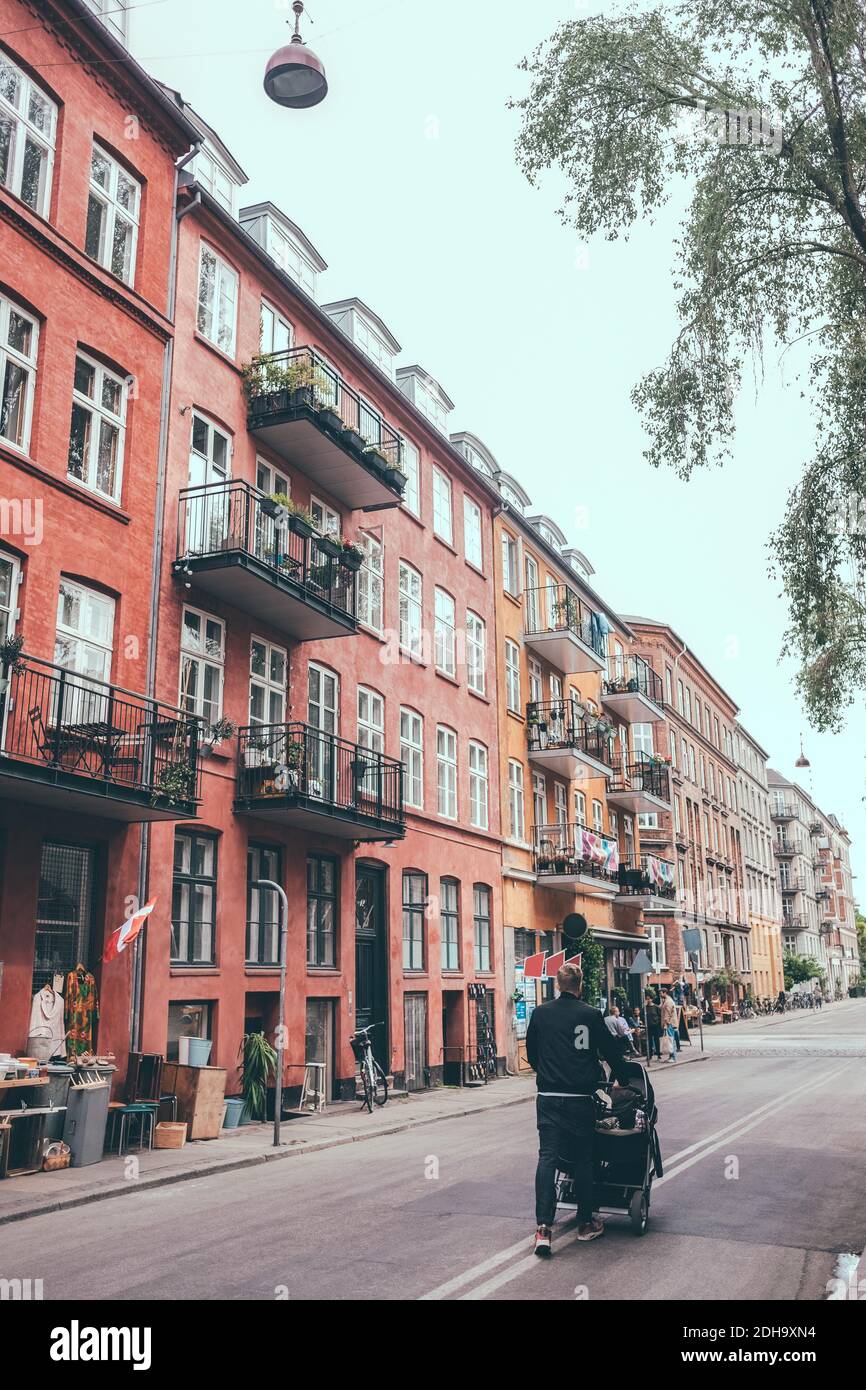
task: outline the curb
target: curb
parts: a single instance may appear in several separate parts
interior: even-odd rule
[[[481,1106],[466,1106],[441,1115],[427,1116],[351,1135],[313,1141],[306,1145],[256,1153],[240,1158],[209,1162],[193,1169],[183,1170],[141,1178],[124,1186],[89,1191],[0,1215],[0,1226],[136,1193],[146,1189],[154,1189],[285,1159],[300,1157],[332,1148],[375,1139],[446,1120],[455,1119],[521,1104],[535,1099],[534,1087],[529,1095],[508,1098],[498,1102]]]

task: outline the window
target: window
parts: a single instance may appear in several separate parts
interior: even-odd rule
[[[357,600],[357,615],[360,623],[375,632],[381,633],[383,628],[384,558],[384,548],[381,540],[367,532],[359,532],[359,541],[364,557],[358,577]]]
[[[529,700],[534,703],[540,703],[543,699],[543,690],[542,669],[540,663],[534,658],[529,658],[528,665]],[[571,695],[576,698],[574,690]]]
[[[93,917],[93,891],[96,868],[96,850],[90,846],[47,840],[42,842],[37,897],[32,988],[37,991],[50,981],[54,973],[64,974],[74,969],[78,962],[90,966]]]
[[[273,889],[260,888],[255,885],[262,879],[282,883],[280,851],[277,847],[249,844],[247,858],[247,917],[246,962],[257,965],[278,965],[280,960],[280,912],[278,896]]]
[[[0,182],[42,217],[48,216],[56,127],[57,107],[4,53],[0,52]]]
[[[434,533],[450,545],[453,541],[452,494],[452,488],[450,479],[438,469],[433,467],[433,525]]]
[[[171,951],[172,962],[188,964],[210,964],[214,962],[216,907],[217,843],[215,836],[180,830],[175,833],[174,850]]]
[[[687,687],[685,690],[685,718],[690,724],[693,722],[692,713],[691,692]]]
[[[181,666],[179,704],[184,710],[202,717],[209,726],[213,724],[221,717],[224,664],[225,628],[221,620],[201,611],[184,606],[181,633]]]
[[[76,356],[73,387],[73,397],[67,471],[69,476],[89,489],[115,502],[120,500],[125,425],[126,391],[122,380],[95,361],[80,353]]]
[[[437,669],[452,677],[456,675],[455,629],[456,615],[455,601],[452,596],[443,590],[436,588],[434,592],[435,632],[434,648],[435,652],[435,665]]]
[[[546,806],[546,780],[543,774],[533,772],[533,814],[534,824],[537,826],[546,824],[547,811]]]
[[[193,163],[196,182],[206,189],[231,215],[235,216],[235,206],[236,182],[208,147],[204,145],[199,151]]]
[[[418,449],[409,441],[403,438],[401,466],[407,479],[403,495],[403,504],[416,516],[420,515],[420,457]]]
[[[684,714],[685,703],[684,688],[682,680],[677,680],[677,709],[680,714]]]
[[[427,899],[427,876],[421,872],[405,871],[403,876],[403,968],[408,971],[419,971],[425,968],[425,935],[424,928]]]
[[[111,676],[112,646],[115,607],[113,599],[65,578],[59,585],[54,662],[65,669],[103,681],[109,681]]]
[[[457,736],[456,732],[444,726],[437,726],[437,807],[439,815],[452,819],[457,819]]]
[[[586,798],[584,793],[580,791],[575,791],[575,822],[577,826],[582,828],[586,826]]]
[[[470,808],[470,823],[477,828],[488,829],[488,750],[483,744],[470,740],[469,747]]]
[[[557,781],[554,785],[554,807],[556,823],[561,826],[566,826],[568,821],[567,792],[567,788],[565,784]]]
[[[440,881],[440,903],[441,967],[443,971],[460,971],[459,911],[459,886],[457,880],[446,878]]]
[[[260,351],[264,354],[287,352],[294,344],[294,332],[293,325],[281,315],[279,311],[262,298],[261,304]]]
[[[37,321],[0,294],[0,436],[7,443],[24,452],[28,450],[36,374],[38,328]],[[2,66],[0,66],[0,81],[2,81]]]
[[[598,800],[594,799],[592,803],[593,829],[598,834],[603,834],[603,810],[602,803]]]
[[[477,503],[471,498],[464,494],[464,547],[466,560],[479,570],[483,570],[482,511]]]
[[[483,696],[486,688],[486,626],[483,619],[471,610],[466,611],[466,649],[467,681],[469,689]]]
[[[253,636],[250,646],[250,677],[249,720],[251,725],[267,725],[282,724],[285,720],[287,658],[286,650],[261,639]]]
[[[422,582],[421,575],[402,560],[399,567],[399,638],[401,650],[420,660],[422,656]]]
[[[665,689],[666,703],[670,708],[673,704],[672,689],[672,673],[671,668],[665,666]]]
[[[539,629],[539,575],[537,563],[532,556],[526,554],[524,562],[525,581],[524,592],[524,619],[526,631],[536,633]]]
[[[19,573],[18,563],[13,557],[0,552],[0,643],[13,635],[15,630]]]
[[[506,692],[506,706],[509,711],[519,714],[521,710],[520,693],[520,655],[519,646],[509,639],[505,641]]]
[[[489,972],[491,968],[490,947],[491,912],[491,889],[485,885],[475,884],[473,890],[474,952],[476,972]]]
[[[420,715],[408,708],[400,708],[400,750],[404,771],[404,797],[407,805],[419,809],[423,807],[423,721]]]
[[[632,746],[635,753],[642,753],[648,756],[652,755],[654,751],[653,742],[653,725],[649,723],[636,723],[631,725],[632,733]]]
[[[517,597],[519,584],[518,575],[518,550],[516,540],[508,532],[503,532],[501,537],[503,566],[503,585],[505,592]]]
[[[307,861],[307,966],[333,968],[336,962],[337,877],[336,860],[320,855],[309,855]]]
[[[358,690],[358,746],[377,754],[384,754],[384,699],[380,693],[359,685]],[[369,775],[375,780],[375,768],[371,768]]]
[[[238,278],[236,272],[203,241],[200,250],[198,290],[197,326],[200,333],[230,356],[234,356]]]
[[[310,511],[319,535],[338,536],[341,531],[341,518],[339,513],[327,504],[322,502],[314,496],[310,498]]]
[[[524,771],[523,766],[518,760],[508,760],[509,820],[509,832],[512,838],[523,842],[525,838],[524,803]]]
[[[139,218],[140,186],[113,157],[94,143],[91,158],[90,186],[86,222],[85,253],[128,284],[133,283]]]

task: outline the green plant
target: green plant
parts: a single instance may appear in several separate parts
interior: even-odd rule
[[[14,636],[9,636],[0,643],[0,668],[4,674],[20,673],[24,668],[23,663],[20,659],[24,644],[24,636],[19,634]]]
[[[251,1119],[260,1120],[264,1118],[267,1086],[269,1080],[274,1074],[277,1061],[277,1054],[266,1038],[263,1032],[244,1034],[239,1050],[238,1057],[241,1067],[241,1090]]]
[[[583,999],[596,1008],[601,998],[605,975],[604,947],[594,938],[591,929],[580,942],[581,968],[583,975]]]
[[[223,716],[210,725],[208,732],[209,740],[214,743],[220,742],[221,740],[231,738],[236,734],[238,726],[235,722],[227,717]]]
[[[268,494],[269,500],[281,508],[287,518],[294,517],[304,522],[314,529],[316,528],[316,521],[309,510],[297,503],[286,494],[281,492]]]
[[[172,805],[180,805],[195,799],[196,771],[192,765],[186,762],[172,762],[163,767],[158,774],[151,800],[154,806],[161,800],[165,800]]]
[[[244,391],[248,399],[284,391],[291,392],[313,386],[315,379],[314,369],[310,360],[303,358],[285,360],[267,355],[255,357],[242,367],[242,382]]]

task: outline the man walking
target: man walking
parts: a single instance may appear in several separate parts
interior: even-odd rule
[[[556,1209],[555,1177],[560,1156],[569,1160],[578,1206],[578,1241],[590,1241],[604,1234],[603,1223],[593,1215],[595,1108],[594,1092],[603,1079],[598,1054],[608,1062],[617,1081],[627,1086],[629,1076],[623,1067],[620,1046],[605,1026],[601,1013],[579,999],[584,979],[579,968],[566,962],[556,974],[559,997],[534,1009],[526,1034],[526,1055],[537,1076],[537,1124],[539,1136],[539,1155],[535,1183],[537,1228],[534,1253],[542,1258],[551,1256],[551,1229]]]
[[[677,1053],[680,1047],[679,1032],[679,1011],[669,990],[665,986],[662,990],[661,1011],[661,1020],[662,1028],[670,1040],[671,1050],[669,1057],[669,1061],[675,1062]]]

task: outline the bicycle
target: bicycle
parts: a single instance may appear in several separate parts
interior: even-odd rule
[[[363,1103],[372,1115],[374,1102],[381,1107],[388,1101],[388,1085],[387,1078],[382,1068],[373,1055],[370,1034],[375,1027],[382,1026],[382,1023],[374,1023],[363,1029],[357,1029],[350,1039],[350,1044],[354,1055],[360,1066],[361,1079],[364,1093]]]

